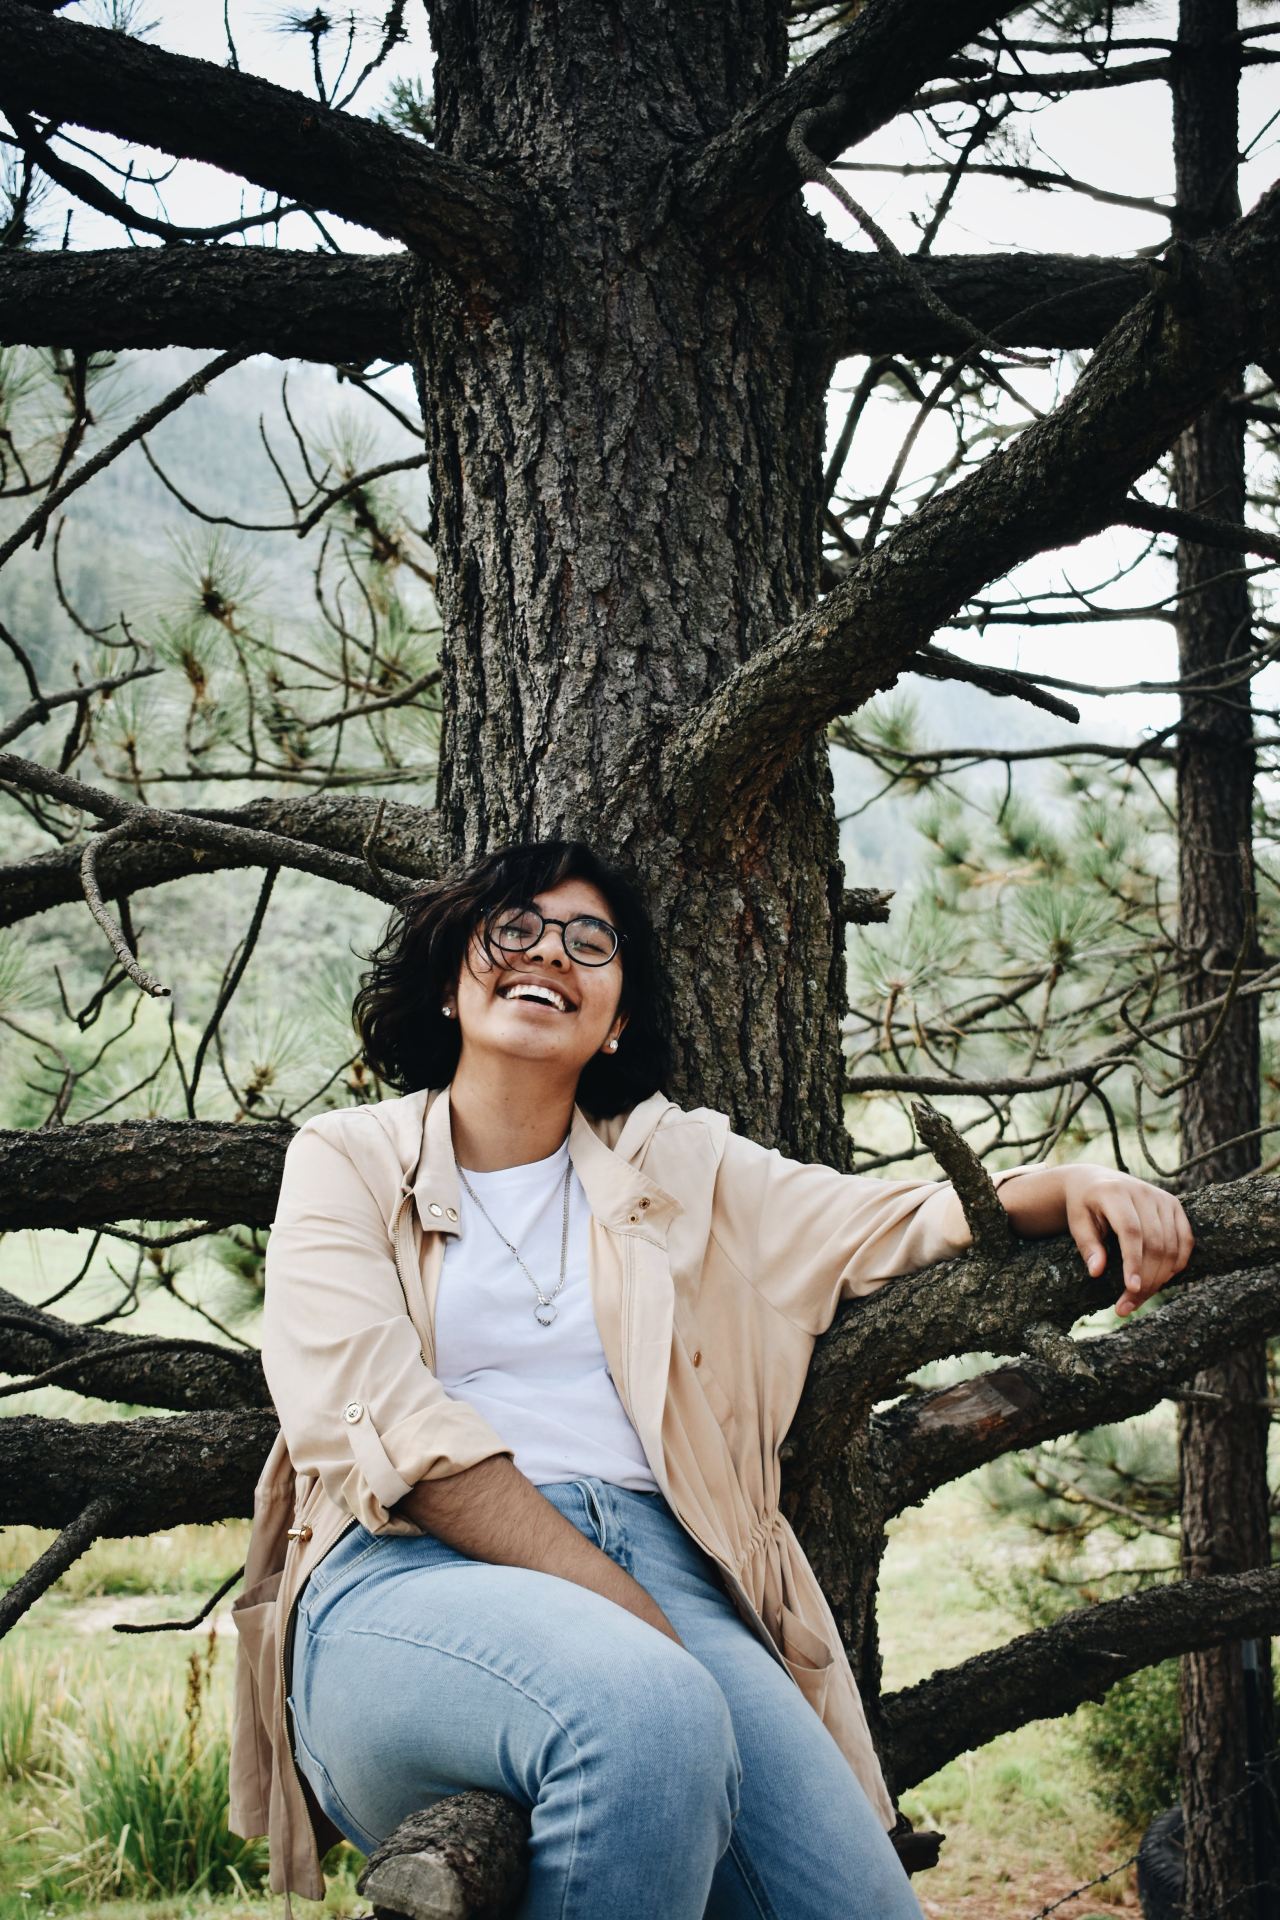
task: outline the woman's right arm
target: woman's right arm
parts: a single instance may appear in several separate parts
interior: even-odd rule
[[[547,1571],[596,1591],[675,1638],[674,1630],[646,1591],[567,1521],[514,1465],[513,1451],[478,1410],[446,1393],[426,1364],[419,1336],[408,1313],[387,1227],[373,1194],[349,1155],[320,1126],[308,1125],[290,1142],[267,1254],[262,1358],[266,1377],[295,1469],[317,1474],[330,1498],[373,1533],[428,1531],[471,1557]]]
[[[493,1457],[447,1478],[423,1481],[400,1504],[399,1510],[418,1526],[465,1555],[495,1564],[520,1566],[548,1573],[595,1591],[680,1643],[678,1634],[649,1592],[574,1527],[508,1457]]]

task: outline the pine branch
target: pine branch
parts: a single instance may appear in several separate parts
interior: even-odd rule
[[[240,349],[287,358],[360,365],[376,360],[403,361],[412,353],[407,309],[414,289],[416,263],[406,254],[345,255],[236,246],[146,247],[58,252],[0,251],[0,340],[9,345],[57,346],[84,352],[176,346]]]
[[[1275,187],[1222,240],[1170,249],[1154,290],[1119,323],[1067,398],[948,491],[938,495],[852,564],[846,579],[731,674],[673,738],[664,761],[680,830],[703,843],[722,833],[728,819],[750,818],[815,731],[893,684],[936,630],[985,585],[1037,553],[1073,543],[1111,523],[1133,483],[1251,357],[1280,342],[1280,187]]]
[[[19,0],[0,0],[0,102],[218,167],[265,188],[402,242],[461,279],[500,288],[514,284],[527,261],[538,216],[526,196],[484,169],[458,162],[375,122],[336,111],[293,90],[205,61],[177,55],[117,32],[41,15]]]
[[[1150,289],[1150,272],[1142,262],[1121,258],[1024,253],[1011,255],[935,256],[917,260],[914,264],[945,305],[1014,348],[1072,349],[1095,346]],[[895,353],[910,357],[962,351],[966,343],[960,331],[944,325],[917,300],[911,299],[890,266],[879,255],[826,244],[822,339],[834,359],[854,354]]]
[[[824,160],[834,159],[906,109],[918,90],[982,30],[1014,10],[1005,0],[869,0],[849,28],[831,40],[684,162],[672,185],[678,213],[728,250],[756,231],[774,205],[804,184],[801,173],[785,144],[796,115],[818,109],[822,117],[807,134],[810,146]]]
[[[324,794],[300,799],[256,799],[234,809],[201,809],[196,817],[296,841],[309,849],[374,860],[387,873],[418,882],[435,876],[441,861],[434,816],[428,808],[352,795]],[[214,849],[176,842],[122,841],[104,849],[97,863],[99,884],[106,897],[114,899],[190,875],[259,864],[244,844],[233,839]],[[73,844],[0,868],[0,925],[7,925],[80,898],[80,844]],[[187,818],[187,810],[174,809],[174,818]]]
[[[200,1220],[214,1227],[271,1225],[286,1150],[294,1130],[286,1123],[126,1122],[0,1131],[0,1232],[45,1226],[67,1229],[122,1220],[157,1222]]]
[[[279,1428],[274,1412],[246,1410],[86,1423],[21,1416],[0,1420],[0,1524],[69,1528],[86,1513],[86,1488],[111,1507],[99,1509],[93,1530],[102,1537],[124,1537],[251,1514],[254,1485]]]
[[[35,1381],[17,1381],[5,1391],[5,1396],[54,1381],[68,1390],[109,1401],[187,1411],[268,1407],[270,1402],[258,1354],[201,1341],[122,1334],[103,1328],[78,1326],[40,1310],[0,1289],[0,1329],[4,1371],[11,1375],[37,1375]]]

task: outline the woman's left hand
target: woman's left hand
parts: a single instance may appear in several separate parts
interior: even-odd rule
[[[1124,1273],[1124,1292],[1114,1306],[1117,1315],[1128,1316],[1186,1265],[1195,1244],[1187,1214],[1177,1198],[1134,1176],[1092,1165],[1062,1168],[1067,1227],[1092,1276],[1102,1274],[1107,1261],[1106,1238],[1108,1231],[1115,1235]]]

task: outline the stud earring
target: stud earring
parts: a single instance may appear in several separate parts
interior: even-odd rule
[[[445,1018],[450,1019],[455,1018],[455,1009],[447,1003],[442,1005],[441,1012]]]
[[[606,1044],[608,1052],[616,1052],[618,1045],[618,1040],[612,1037]]]

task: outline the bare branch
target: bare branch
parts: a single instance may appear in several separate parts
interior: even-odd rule
[[[1019,1364],[997,1368],[953,1386],[911,1397],[873,1416],[869,1459],[886,1514],[902,1512],[936,1488],[997,1457],[1061,1435],[1130,1418],[1169,1397],[1196,1371],[1253,1339],[1267,1337],[1280,1329],[1280,1271],[1268,1268],[1220,1277],[1175,1291],[1119,1331],[1070,1344],[1086,1366],[1075,1370],[1045,1354]]]
[[[835,37],[681,164],[672,189],[680,213],[726,249],[735,246],[755,231],[773,206],[803,185],[803,174],[787,150],[787,136],[798,114],[817,111],[821,118],[808,126],[807,142],[820,158],[831,161],[905,110],[920,87],[937,74],[940,63],[1013,9],[1005,0],[870,0],[847,30]]]
[[[1237,1575],[1213,1576],[1149,1589],[1069,1613],[1052,1625],[1019,1637],[881,1701],[882,1721],[897,1790],[915,1785],[962,1752],[981,1747],[1000,1734],[1037,1719],[1055,1718],[1074,1711],[1083,1701],[1100,1699],[1119,1679],[1171,1656],[1248,1637],[1268,1636],[1280,1628],[1280,1572],[1280,1568]]]
[[[675,735],[666,754],[666,769],[681,828],[702,840],[722,832],[726,818],[750,816],[816,730],[894,683],[913,654],[980,588],[1038,552],[1071,544],[1111,522],[1128,489],[1247,359],[1280,339],[1280,190],[1277,186],[1222,240],[1194,249],[1178,244],[1161,270],[1162,285],[1120,323],[1066,399],[948,491],[936,496],[855,563],[842,583],[734,671]]]
[[[1150,269],[1133,259],[1030,253],[1009,255],[934,256],[913,262],[925,282],[943,304],[972,324],[1015,347],[1071,349],[1095,346],[1150,289]],[[829,244],[825,250],[824,339],[835,356],[895,352],[914,357],[959,350],[966,344],[963,331],[943,324],[905,289],[889,263],[879,256]]]
[[[439,871],[440,857],[435,820],[428,809],[356,796],[327,794],[301,799],[257,799],[235,809],[206,809],[198,816],[365,861],[364,846],[379,806],[383,807],[374,849],[379,868],[404,880],[426,881]],[[105,895],[113,900],[191,874],[260,864],[241,843],[234,839],[215,848],[174,841],[125,841],[104,846],[98,860],[99,883]],[[0,869],[0,924],[6,925],[80,898],[80,847],[72,844]],[[187,810],[174,810],[174,819],[187,819]]]
[[[194,248],[141,247],[61,252],[0,251],[0,337],[6,344],[55,345],[87,351],[168,346],[241,349],[288,358],[361,365],[376,360],[403,361],[412,354],[407,310],[420,266],[407,254],[335,256],[324,252],[214,246]]]
[[[57,1539],[0,1599],[0,1638],[4,1637],[23,1615],[77,1558],[81,1556],[105,1530],[122,1505],[121,1495],[98,1495],[87,1504],[77,1516],[64,1527]]]
[[[0,1131],[0,1232],[46,1226],[69,1229],[116,1220],[177,1221],[202,1220],[215,1227],[237,1225],[264,1227],[271,1225],[285,1152],[294,1131],[288,1124],[142,1121]]]
[[[18,0],[0,0],[0,101],[210,164],[402,242],[464,280],[509,287],[527,260],[538,214],[528,198],[488,171],[456,161],[377,123],[338,111],[261,79],[147,45],[122,33],[43,16]]]
[[[9,1392],[24,1391],[53,1380],[75,1392],[105,1400],[184,1411],[269,1407],[270,1401],[257,1354],[200,1341],[171,1338],[146,1338],[65,1322],[0,1289],[0,1325],[4,1330],[4,1371],[9,1374],[32,1373],[40,1377],[17,1384]]]
[[[917,1100],[911,1108],[919,1139],[931,1152],[956,1193],[971,1233],[975,1254],[1001,1262],[1016,1244],[1016,1234],[992,1179],[978,1157],[943,1115],[925,1102]]]
[[[123,1537],[251,1514],[254,1484],[279,1427],[272,1411],[244,1410],[85,1423],[21,1416],[0,1420],[0,1524],[64,1528],[78,1521],[85,1511],[84,1488],[93,1485],[112,1510],[98,1515],[93,1531],[104,1537]]]

